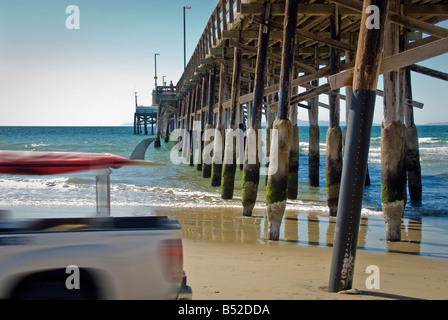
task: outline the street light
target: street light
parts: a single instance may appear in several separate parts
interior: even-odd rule
[[[192,8],[188,6],[184,6],[183,9],[183,22],[184,40],[184,72],[185,74],[186,64],[186,24],[185,13],[186,9],[190,9]]]
[[[155,83],[155,89],[157,89],[157,63],[156,56],[161,54],[157,53],[156,53],[154,54],[155,68],[155,77],[154,75]]]

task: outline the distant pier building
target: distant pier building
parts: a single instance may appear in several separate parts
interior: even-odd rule
[[[134,134],[145,134],[158,135],[162,134],[165,139],[167,139],[169,127],[169,122],[173,122],[171,128],[174,128],[175,119],[177,119],[176,108],[177,99],[176,92],[176,86],[175,88],[171,82],[170,86],[156,86],[152,93],[152,105],[148,106],[138,105],[137,92],[135,92],[135,102],[134,125]],[[163,132],[157,129],[163,126]],[[151,132],[149,134],[149,127],[151,128]],[[157,128],[155,133],[154,127]]]

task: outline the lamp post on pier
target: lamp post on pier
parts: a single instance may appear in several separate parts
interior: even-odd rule
[[[155,90],[157,90],[157,58],[156,60],[157,55],[161,55],[159,53],[155,53],[154,55],[155,67],[155,77],[154,75],[155,83]]]
[[[184,6],[183,9],[183,23],[184,41],[184,74],[185,76],[186,62],[186,18],[185,18],[186,16],[185,11],[186,13],[186,9],[190,9],[192,8],[188,6]]]

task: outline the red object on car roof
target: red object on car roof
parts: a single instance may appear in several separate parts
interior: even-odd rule
[[[111,167],[132,166],[157,166],[166,165],[163,163],[132,159],[128,159],[117,155],[106,153],[92,153],[70,152],[45,152],[23,151],[0,151],[0,173],[24,175],[50,175],[76,172],[81,171],[94,170]]]

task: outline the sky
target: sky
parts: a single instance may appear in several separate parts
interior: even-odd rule
[[[163,81],[177,83],[183,71],[183,5],[192,7],[186,13],[187,63],[218,1],[212,0],[0,0],[0,126],[115,126],[133,122],[134,105],[134,91],[138,92],[138,105],[151,105],[155,71],[155,53],[160,53],[157,57],[157,73],[159,86]],[[417,124],[448,121],[448,109],[446,105],[447,82],[412,73],[414,99],[425,104],[423,110],[415,109],[415,119]],[[448,53],[420,64],[448,73]],[[72,12],[66,13],[66,7],[76,5],[79,9],[79,29],[69,29],[66,24],[67,18],[72,25]],[[378,96],[374,122],[381,123],[382,115],[382,98]],[[328,120],[328,110],[320,108],[320,120]],[[307,120],[307,111],[300,109],[298,119]],[[345,107],[341,106],[341,119],[345,118]],[[448,27],[448,23],[442,23],[442,27]],[[383,89],[380,80],[378,88]]]

